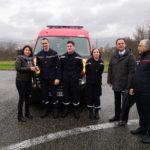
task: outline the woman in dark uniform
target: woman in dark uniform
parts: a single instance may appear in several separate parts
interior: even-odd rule
[[[87,60],[86,65],[86,75],[87,85],[88,99],[87,106],[89,110],[89,117],[90,119],[94,119],[94,118],[98,120],[99,118],[99,111],[101,107],[100,106],[100,97],[102,93],[101,85],[102,83],[102,75],[104,68],[104,64],[102,59],[101,58],[101,54],[99,49],[96,48],[92,50],[92,57]]]
[[[30,46],[26,45],[23,49],[23,55],[18,56],[16,59],[16,72],[17,70],[16,79],[16,86],[19,94],[18,109],[18,121],[25,122],[26,122],[26,118],[32,119],[33,118],[31,114],[30,115],[29,104],[29,97],[31,86],[31,77],[33,72],[36,71],[36,67],[33,66],[32,52],[32,48]],[[23,111],[23,105],[25,101],[25,116],[24,118]]]

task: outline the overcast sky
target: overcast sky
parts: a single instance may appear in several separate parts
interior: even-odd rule
[[[119,37],[132,36],[136,29],[137,25],[147,24],[150,23],[150,0],[39,0],[0,0],[0,40],[11,39],[19,39],[26,40],[35,39],[39,31],[47,25],[83,25],[89,32],[92,38],[104,38]]]

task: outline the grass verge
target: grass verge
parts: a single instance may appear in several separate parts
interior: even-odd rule
[[[0,70],[14,70],[15,68],[15,61],[0,61]]]

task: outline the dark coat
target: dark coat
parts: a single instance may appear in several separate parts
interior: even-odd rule
[[[16,59],[16,69],[17,73],[16,76],[16,80],[27,81],[31,80],[32,72],[30,68],[33,64],[33,60],[32,57],[28,57],[21,55],[23,56],[18,56]]]
[[[40,70],[40,77],[43,79],[59,79],[61,78],[60,65],[60,60],[59,60],[57,52],[51,49],[49,49],[48,52],[44,52],[44,50],[41,50],[37,55],[37,65],[39,66]]]
[[[134,87],[135,91],[147,92],[150,93],[150,50],[149,50],[144,53],[142,55],[140,59],[140,61],[137,61],[136,72],[135,71],[134,82]]]
[[[108,84],[111,84],[114,91],[119,91],[128,90],[131,86],[131,82],[133,81],[133,77],[135,72],[135,68],[136,62],[134,57],[130,50],[126,49],[126,50],[124,55],[120,57],[117,51],[114,54],[111,59],[109,63],[108,72],[108,78],[107,80]]]
[[[91,58],[87,60],[86,65],[86,79],[88,84],[96,84],[101,85],[102,79],[102,75],[104,68],[104,64],[102,60],[100,59],[97,61],[96,61],[92,58]]]
[[[78,53],[74,52],[73,54],[69,54],[67,53],[63,54],[60,58],[61,62],[61,66],[62,78],[65,79],[71,78],[74,79],[79,79],[79,78],[81,74],[83,69],[83,65],[81,56]]]

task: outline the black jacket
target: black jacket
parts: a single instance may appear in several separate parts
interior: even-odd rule
[[[144,53],[142,55],[140,59],[140,61],[137,61],[136,72],[135,71],[134,82],[134,87],[135,91],[148,92],[150,92],[150,50],[149,50]]]
[[[108,78],[107,80],[108,84],[111,84],[114,91],[119,91],[128,90],[131,86],[131,82],[133,81],[133,77],[135,72],[135,67],[136,63],[135,59],[133,55],[130,51],[131,50],[126,49],[125,53],[124,55],[120,57],[117,51],[114,54],[111,59],[109,63],[108,72]]]
[[[32,72],[30,68],[33,64],[33,60],[32,57],[28,57],[21,55],[23,56],[18,56],[16,59],[16,69],[17,73],[16,76],[16,80],[27,81],[31,80]]]
[[[74,52],[73,54],[69,54],[67,53],[63,54],[60,58],[61,62],[61,66],[62,78],[65,79],[71,78],[74,79],[78,79],[80,76],[83,69],[83,65],[81,56],[78,53]]]
[[[87,60],[86,65],[86,77],[87,83],[92,84],[96,84],[101,85],[102,81],[102,75],[104,68],[104,64],[102,60],[100,59],[97,61],[96,61],[92,58],[91,58]]]
[[[57,52],[51,49],[49,49],[48,52],[44,52],[44,50],[42,50],[36,55],[37,57],[37,65],[39,66],[40,70],[40,77],[43,79],[59,79],[61,78],[60,69],[60,60],[59,60]]]

